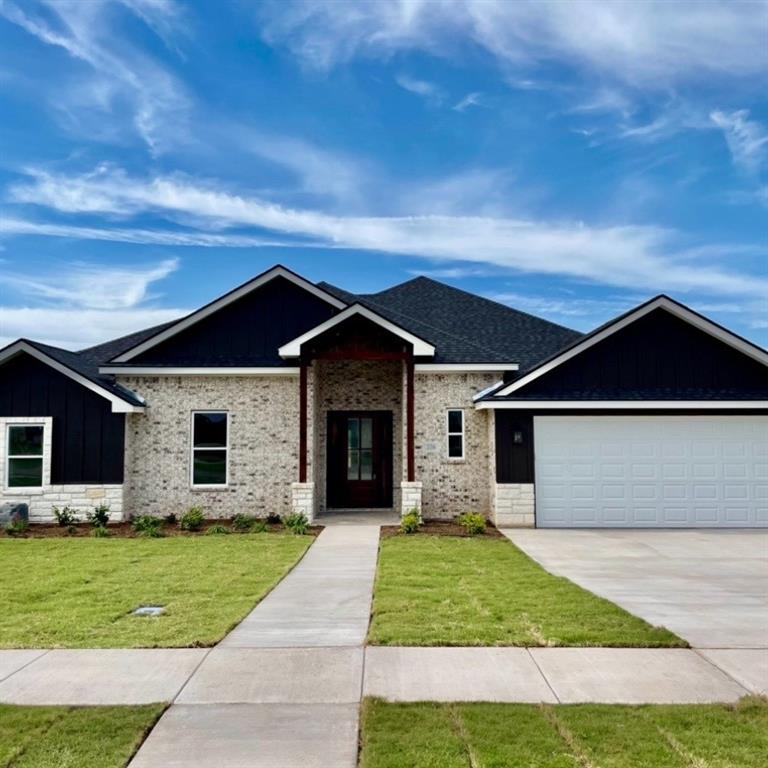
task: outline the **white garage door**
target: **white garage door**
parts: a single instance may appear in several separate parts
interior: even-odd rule
[[[758,416],[536,416],[534,422],[536,520],[539,527],[768,527],[768,417]]]

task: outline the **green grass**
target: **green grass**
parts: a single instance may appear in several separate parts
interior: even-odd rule
[[[598,705],[439,704],[432,703],[394,704],[368,699],[363,708],[360,768],[556,768],[764,768],[768,751],[768,703],[763,699],[747,698],[735,705],[648,705],[644,706]]]
[[[0,540],[0,561],[7,579],[3,589],[3,609],[0,613],[0,648],[27,648],[184,647],[213,645],[241,620],[268,591],[296,564],[314,538],[271,533],[215,537],[207,536],[158,539],[52,539]],[[130,616],[130,612],[141,604],[166,605],[167,613],[159,618]]]
[[[460,538],[414,535],[382,539],[369,640],[370,644],[418,646],[575,646],[664,647],[686,646],[685,642],[664,628],[654,627],[610,602],[583,589],[566,579],[551,575],[504,538]]]
[[[39,707],[0,705],[0,768],[124,768],[163,711],[165,705],[78,708],[74,707]]]

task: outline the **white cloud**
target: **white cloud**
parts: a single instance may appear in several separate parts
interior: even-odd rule
[[[710,116],[713,124],[723,131],[727,144],[735,165],[750,173],[756,173],[763,167],[768,157],[768,132],[759,122],[749,119],[749,110],[738,110],[733,112],[713,111]]]
[[[29,299],[33,299],[46,303],[86,309],[105,310],[121,310],[136,307],[151,297],[149,289],[152,284],[165,278],[178,268],[178,259],[168,259],[157,264],[137,267],[109,266],[81,263],[69,264],[57,273],[52,271],[44,275],[16,273],[5,271],[0,276],[0,283]]]
[[[100,310],[54,307],[16,307],[0,306],[0,348],[21,337],[29,338],[63,348],[76,350],[95,345],[146,328],[173,320],[188,314],[189,310],[178,308],[142,308],[111,310]]]
[[[651,226],[592,226],[579,222],[552,222],[508,217],[431,215],[390,217],[335,216],[310,209],[289,208],[255,197],[230,193],[213,182],[203,183],[179,176],[158,176],[148,179],[134,178],[114,169],[101,169],[99,173],[69,177],[37,171],[31,183],[18,184],[9,191],[13,201],[47,206],[67,213],[94,212],[117,215],[151,213],[170,217],[186,215],[216,227],[252,227],[308,239],[331,246],[410,255],[435,260],[471,262],[534,273],[560,275],[620,286],[680,292],[696,290],[717,294],[752,296],[768,294],[767,279],[711,265],[714,256],[723,259],[732,252],[727,246],[710,246],[695,259],[690,246],[682,247],[678,232]]]
[[[42,0],[37,5],[27,4],[20,6],[7,0],[0,1],[0,14],[45,44],[62,49],[72,58],[87,65],[91,71],[90,79],[79,75],[76,86],[62,86],[60,79],[49,94],[52,104],[73,125],[80,117],[87,123],[89,132],[106,132],[104,126],[96,127],[99,121],[88,115],[88,110],[97,110],[99,119],[113,118],[112,131],[121,130],[123,119],[118,104],[126,101],[130,104],[133,127],[154,154],[163,151],[170,141],[177,141],[183,134],[189,100],[181,83],[170,73],[141,51],[127,44],[125,36],[110,26],[110,5],[102,0],[83,2],[76,0]],[[166,39],[178,14],[175,5],[167,0],[122,0],[123,6],[137,15]]]
[[[421,79],[415,78],[406,74],[401,73],[395,78],[398,85],[405,90],[410,92],[423,98],[430,103],[437,104],[441,103],[445,96],[444,92],[437,84]]]
[[[689,81],[703,82],[714,76],[743,77],[764,73],[768,67],[765,54],[765,30],[768,19],[768,4],[763,0],[756,2],[731,2],[724,0],[701,2],[668,2],[664,0],[607,3],[597,0],[488,2],[484,0],[399,0],[370,2],[360,6],[323,0],[301,0],[293,3],[273,2],[260,5],[261,31],[267,41],[285,45],[311,65],[325,70],[359,56],[387,57],[400,50],[419,49],[442,55],[451,55],[457,43],[469,41],[486,49],[508,70],[528,67],[555,59],[569,63],[599,77],[645,87],[662,88]]]
[[[484,106],[482,98],[482,93],[478,92],[469,93],[452,107],[453,111],[463,112],[467,109],[473,106]]]

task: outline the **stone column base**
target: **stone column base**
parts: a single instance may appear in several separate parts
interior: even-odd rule
[[[402,517],[414,509],[418,509],[420,516],[422,509],[422,482],[418,481],[402,482],[400,486],[401,495],[400,496],[400,513]]]
[[[311,524],[314,520],[314,482],[295,482],[291,484],[292,496],[292,513],[303,513]]]
[[[496,484],[495,488],[493,510],[495,527],[526,527],[531,528],[535,526],[535,508],[534,485],[527,483],[517,484]]]

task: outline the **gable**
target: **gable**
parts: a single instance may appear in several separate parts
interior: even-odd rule
[[[768,367],[663,308],[658,307],[511,393],[515,399],[687,399],[759,399],[768,395]]]
[[[326,301],[282,276],[277,276],[181,331],[130,359],[130,365],[208,366],[215,367],[258,366],[280,366],[285,364],[277,353],[281,345],[329,319],[338,311]]]

